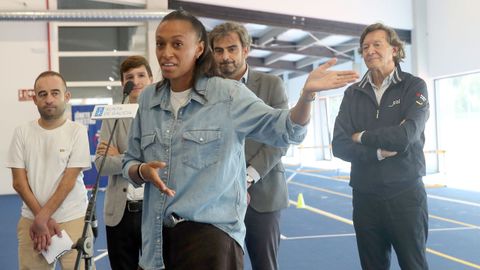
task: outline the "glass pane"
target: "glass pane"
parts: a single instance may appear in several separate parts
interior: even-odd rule
[[[336,96],[332,96],[328,98],[328,120],[330,136],[331,140],[333,137],[333,133],[335,120],[338,114],[343,97],[343,95],[340,95]]]
[[[477,137],[480,132],[480,92],[480,73],[466,75],[436,80],[435,83],[435,90],[437,109],[439,157],[444,160],[440,167],[440,171],[449,175],[448,179],[454,180],[448,184],[454,186],[480,189],[480,173],[475,169],[478,165],[478,151],[474,151],[480,148],[480,142]]]
[[[113,86],[108,88],[106,87],[68,87],[68,89],[72,95],[70,104],[106,104],[117,103],[121,103],[123,95],[122,94],[122,87],[118,86]],[[106,99],[110,102],[105,102]]]
[[[145,8],[146,5],[140,5],[136,4],[134,5],[108,3],[110,1],[91,0],[57,0],[57,5],[58,9],[128,9],[141,8]]]
[[[113,27],[80,27],[62,26],[58,28],[59,42],[59,51],[116,51],[146,51],[146,28],[142,26],[121,27],[117,26]]]
[[[59,59],[60,71],[67,81],[120,81],[119,72],[119,67],[121,63],[126,57],[62,57]]]

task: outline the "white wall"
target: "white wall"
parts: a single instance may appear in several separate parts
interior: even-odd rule
[[[39,73],[48,69],[47,46],[47,24],[38,22],[0,22],[0,48],[3,60],[0,66],[0,80],[2,83],[2,97],[0,100],[0,115],[2,115],[2,131],[0,134],[0,139],[3,143],[0,144],[0,194],[13,193],[11,186],[11,174],[9,169],[5,168],[6,156],[14,128],[20,124],[38,118],[38,113],[33,102],[18,102],[18,89],[33,88],[33,84],[34,80]]]
[[[33,102],[18,102],[18,89],[33,88],[33,84],[34,80],[39,73],[48,69],[47,50],[47,28],[46,23],[40,23],[34,22],[24,23],[4,22],[0,24],[0,49],[3,55],[7,60],[0,66],[0,70],[2,86],[2,97],[0,100],[0,115],[2,115],[2,124],[1,141],[5,143],[0,144],[0,194],[9,193],[13,193],[11,186],[11,175],[10,170],[4,167],[6,156],[14,128],[22,123],[38,118],[38,113]]]
[[[427,0],[427,10],[428,56],[428,68],[430,77],[439,77],[480,70],[480,57],[478,53],[478,49],[480,45],[480,36],[477,31],[480,26],[480,17],[478,13],[480,9],[480,1],[468,0]]]
[[[408,29],[412,29],[412,4],[410,0],[337,0],[332,1],[328,0],[297,0],[293,1],[241,0],[243,1],[235,0],[192,0],[192,2],[246,9],[290,15],[295,15],[322,19],[362,24],[369,24],[377,22],[382,22],[395,28]]]

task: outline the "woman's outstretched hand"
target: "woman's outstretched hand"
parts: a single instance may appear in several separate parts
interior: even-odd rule
[[[312,71],[309,75],[303,89],[304,92],[316,92],[339,88],[345,86],[350,83],[355,82],[359,77],[358,72],[351,70],[336,71],[328,70],[330,67],[334,66],[337,61],[337,58],[333,58]]]
[[[158,174],[158,169],[162,169],[166,166],[166,162],[156,161],[150,161],[152,162],[144,163],[145,164],[141,167],[141,171],[143,178],[144,176],[145,181],[150,182],[155,186],[162,192],[166,194],[168,196],[172,197],[175,195],[175,191],[167,187],[167,186],[163,180],[162,180]]]

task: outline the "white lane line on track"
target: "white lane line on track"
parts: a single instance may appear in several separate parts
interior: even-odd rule
[[[282,234],[281,237],[282,240],[299,240],[312,239],[325,238],[346,237],[350,237],[355,236],[355,233],[346,233],[344,234],[329,234],[317,235],[297,236],[287,236]],[[451,228],[430,229],[429,232],[450,231],[472,230],[473,230],[473,228],[459,227],[453,227]]]
[[[480,207],[480,203],[478,203],[462,200],[449,198],[441,196],[427,194],[428,198],[457,203],[476,207]],[[318,175],[318,174],[303,172],[296,170],[287,169],[286,171],[293,172],[291,173],[303,175],[310,176],[317,178],[328,180],[343,182],[347,183],[350,181],[331,177]],[[291,180],[296,175],[293,175],[289,178],[291,182]]]

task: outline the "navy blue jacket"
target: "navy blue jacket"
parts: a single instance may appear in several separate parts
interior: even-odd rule
[[[368,72],[361,81],[352,85],[345,91],[340,110],[335,122],[334,133],[332,144],[334,155],[351,163],[350,185],[358,192],[374,194],[384,198],[392,197],[420,182],[421,178],[425,173],[425,161],[423,149],[425,139],[424,134],[425,125],[429,115],[429,108],[427,88],[423,80],[408,73],[403,72],[398,65],[395,70],[392,82],[383,95],[379,105],[377,102],[374,91],[368,80]],[[377,148],[399,152],[396,156],[379,161],[377,155]],[[362,144],[354,143],[351,138],[353,133],[365,131],[362,136]]]

